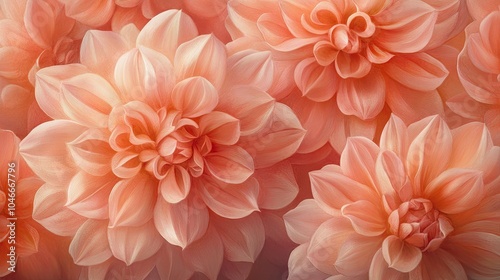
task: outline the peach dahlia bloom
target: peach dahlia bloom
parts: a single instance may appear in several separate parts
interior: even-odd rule
[[[379,147],[368,139],[361,137],[350,137],[340,159],[340,165],[328,165],[321,169],[310,173],[313,199],[304,200],[299,206],[284,216],[289,236],[299,245],[292,253],[289,260],[290,279],[338,279],[496,279],[500,273],[500,203],[500,147],[494,146],[487,128],[481,123],[473,122],[451,130],[439,116],[431,116],[407,126],[394,114],[383,130]]]
[[[500,28],[500,1],[485,1],[471,7],[475,21],[466,28],[466,42],[458,58],[458,75],[467,94],[458,95],[447,102],[448,106],[457,113],[469,119],[486,123],[492,135],[495,144],[500,146]]]
[[[88,31],[83,40],[80,55],[81,63],[44,68],[37,73],[36,98],[44,112],[54,119],[35,128],[21,143],[21,153],[31,167],[46,183],[36,194],[33,217],[55,234],[73,236],[70,253],[77,264],[89,267],[90,279],[105,277],[107,267],[125,267],[142,262],[147,264],[136,266],[142,279],[150,272],[159,257],[173,264],[175,260],[189,268],[183,271],[200,272],[212,279],[216,278],[220,269],[254,261],[262,248],[264,240],[264,229],[258,209],[281,209],[294,199],[297,190],[290,164],[284,161],[296,151],[305,133],[290,108],[275,101],[266,91],[272,82],[273,70],[269,52],[246,51],[227,57],[225,45],[212,35],[199,35],[194,22],[179,10],[169,10],[153,18],[141,32],[129,25],[120,33],[101,31]],[[162,262],[156,269],[161,276],[171,273]]]
[[[0,266],[0,278],[5,279],[60,279],[72,277],[71,259],[67,253],[59,249],[68,248],[67,240],[55,236],[42,227],[32,219],[33,200],[36,192],[44,182],[36,177],[19,155],[19,139],[12,131],[0,130],[0,143],[2,143],[2,151],[0,157],[0,252],[2,259]],[[11,252],[15,252],[15,273],[9,272]],[[39,271],[44,271],[43,276]],[[11,223],[15,224],[10,228]],[[15,250],[11,251],[12,246]],[[13,192],[15,196],[11,197]]]
[[[21,0],[17,1],[1,0],[0,5],[3,16],[0,21],[0,127],[14,131],[18,136],[23,137],[34,127],[47,118],[36,104],[33,93],[34,75],[38,69],[53,65],[73,63],[77,61],[80,43],[83,36],[82,26],[72,19],[65,16],[63,6],[56,0]]]
[[[433,1],[413,0],[313,0],[303,1],[281,0],[254,1],[232,0],[229,4],[228,30],[235,41],[232,45],[235,49],[252,47],[271,50],[276,67],[281,70],[275,78],[279,85],[274,88],[273,94],[278,98],[288,97],[283,101],[292,107],[308,131],[299,152],[306,153],[316,150],[328,142],[340,153],[348,136],[365,136],[373,139],[393,111],[408,124],[431,114],[443,114],[443,104],[437,90],[449,73],[446,66],[425,51],[439,46],[458,33],[465,23],[467,12],[465,2],[458,0]],[[299,91],[288,94],[296,86]]]

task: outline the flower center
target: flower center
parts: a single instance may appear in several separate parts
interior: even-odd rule
[[[432,202],[427,199],[421,198],[416,198],[402,203],[400,206],[389,215],[389,224],[391,233],[399,237],[407,243],[424,251],[433,251],[437,249],[449,233],[453,231],[451,221],[439,211],[433,207]]]
[[[205,135],[200,135],[198,123],[194,120],[187,118],[182,118],[178,111],[162,108],[155,112],[150,106],[138,101],[132,101],[113,113],[113,123],[111,127],[110,145],[117,152],[113,159],[113,171],[119,177],[128,177],[142,169],[146,170],[160,180],[164,178],[172,165],[181,166],[190,172],[192,176],[197,177],[203,173],[203,157],[212,150],[212,141]]]

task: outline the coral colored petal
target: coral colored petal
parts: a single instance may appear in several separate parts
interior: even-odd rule
[[[410,280],[408,273],[403,273],[393,268],[390,268],[385,259],[382,253],[382,249],[379,249],[375,254],[373,258],[370,266],[369,275],[370,279],[380,279],[403,280]]]
[[[190,41],[186,42],[179,46],[176,52],[174,60],[175,72],[178,79],[184,79],[189,77],[200,76],[205,78],[213,84],[216,89],[220,89],[226,77],[226,63],[227,55],[225,45],[221,42],[213,35],[202,35],[195,38]]]
[[[376,163],[376,169],[377,187],[381,195],[393,195],[397,194],[402,201],[408,201],[412,196],[412,191],[406,172],[404,164],[400,158],[392,151],[384,151],[379,154]]]
[[[119,181],[113,176],[93,176],[85,172],[81,171],[75,175],[69,184],[68,189],[67,201],[65,206],[80,215],[92,219],[109,219],[109,213],[108,202],[110,194],[114,186]]]
[[[108,240],[111,250],[116,258],[126,263],[128,266],[136,262],[144,260],[154,255],[161,247],[164,242],[164,240],[157,231],[152,221],[152,220],[139,227],[122,227],[108,228]]]
[[[265,232],[263,223],[259,214],[255,213],[241,219],[226,219],[218,217],[214,220],[214,224],[220,234],[220,237],[224,246],[225,258],[230,261],[237,262],[254,262],[264,246],[265,236]]]
[[[434,279],[442,277],[444,279],[451,279],[464,280],[468,279],[467,275],[462,264],[452,255],[444,250],[440,249],[432,252],[427,252],[423,255],[421,264],[414,270],[409,273],[411,279]]]
[[[168,10],[154,17],[144,26],[137,39],[137,45],[142,45],[155,50],[167,56],[171,62],[173,62],[176,50],[183,43],[195,38],[198,34],[196,26],[192,19],[180,10]]]
[[[167,172],[164,178],[161,180],[159,185],[160,191],[164,199],[169,203],[177,203],[186,198],[191,188],[191,178],[189,174],[186,169],[181,166],[172,166]]]
[[[312,194],[318,205],[324,211],[332,215],[338,214],[340,210],[344,205],[349,204],[362,199],[369,199],[377,196],[375,191],[369,187],[350,178],[342,173],[342,171],[337,165],[328,165],[319,170],[310,172],[309,175],[311,183]]]
[[[252,175],[254,171],[254,165],[253,160],[246,150],[238,146],[224,146],[226,147],[221,147],[216,151],[205,156],[205,162],[208,170],[212,176],[225,183],[236,184],[242,183]]]
[[[343,174],[360,183],[375,189],[376,183],[375,168],[375,164],[379,151],[379,147],[375,145],[372,141],[362,137],[352,137],[348,139],[345,148],[341,155],[340,164]]]
[[[212,111],[217,106],[219,98],[218,93],[214,86],[205,78],[197,76],[185,79],[178,83],[174,88],[170,96],[171,98],[171,103],[177,110],[181,111],[184,117],[193,118],[204,115]]]
[[[154,211],[154,221],[156,228],[163,238],[171,244],[185,248],[203,236],[207,230],[209,220],[209,216],[207,208],[204,202],[197,196],[192,196],[177,203],[173,204],[164,200],[162,196],[158,196]]]
[[[87,219],[68,209],[64,206],[66,202],[67,196],[66,190],[62,187],[52,186],[54,185],[44,184],[36,193],[33,204],[33,219],[55,234],[63,236],[73,236],[79,228]]]
[[[158,185],[157,180],[152,178],[148,175],[140,173],[134,177],[126,180],[119,181],[113,188],[109,196],[109,228],[132,226],[141,226],[153,217],[154,204],[156,200]]]
[[[209,227],[207,231],[203,237],[182,251],[183,258],[193,270],[202,272],[204,274],[211,280],[216,280],[222,265],[224,252],[223,250],[224,246],[218,232],[213,227]],[[207,252],[210,252],[210,257],[207,259]]]
[[[296,182],[291,164],[285,160],[270,167],[257,169],[254,174],[254,176],[259,182],[259,193],[258,204],[261,209],[280,209],[290,204],[296,197],[299,191],[299,187]]]
[[[329,276],[319,270],[308,260],[307,255],[307,250],[309,245],[310,244],[306,243],[299,246],[292,251],[289,258],[288,263],[288,280],[301,280],[305,279],[316,280],[324,280]]]
[[[102,176],[111,171],[111,166],[110,164],[113,152],[108,142],[109,136],[105,131],[97,129],[89,129],[72,142],[68,143],[69,150],[76,165],[78,166],[84,171],[96,176]]]
[[[73,258],[75,264],[87,266],[100,264],[113,256],[107,241],[107,221],[103,220],[93,220],[89,219],[80,227],[73,238],[69,248],[69,252]]]
[[[409,245],[404,241],[395,236],[388,236],[384,241],[382,245],[382,253],[384,258],[388,264],[390,268],[396,269],[401,272],[409,272],[416,268],[419,264],[422,258],[422,251],[418,248]]]
[[[67,185],[74,174],[76,174],[77,168],[71,157],[70,152],[67,147],[67,143],[72,142],[84,132],[86,128],[78,124],[71,121],[59,120],[55,120],[41,125],[32,130],[30,134],[20,143],[20,153],[31,168],[41,179],[48,183],[56,185]]]
[[[211,142],[223,145],[233,145],[237,143],[240,138],[240,121],[232,116],[223,112],[215,111],[201,117],[198,123],[200,127],[202,136],[204,134],[208,136]]]
[[[331,218],[332,216],[324,212],[313,199],[306,199],[299,203],[297,207],[287,212],[283,217],[288,235],[293,242],[300,244],[308,243],[314,233],[321,224]]]
[[[405,160],[409,143],[407,127],[403,121],[395,114],[391,114],[391,116],[389,120],[385,126],[382,132],[380,140],[380,146],[381,150],[388,150],[394,152],[400,159]]]
[[[200,182],[196,183],[198,189],[203,200],[210,209],[221,217],[237,219],[244,217],[259,209],[257,203],[259,192],[259,184],[257,180],[252,178],[239,185],[224,184],[208,177],[202,177]]]
[[[368,237],[357,235],[351,235],[342,244],[336,261],[335,262],[335,267],[342,275],[351,277],[358,276],[360,277],[366,275],[369,271],[370,265],[375,254],[381,246],[383,240],[381,237],[377,238]]]
[[[273,84],[274,80],[273,81],[275,67],[272,58],[271,51],[258,51],[245,49],[229,57],[227,61],[228,67],[226,82],[230,85],[244,85],[255,86],[265,91],[269,90]]]
[[[450,160],[449,167],[470,168],[477,168],[482,162],[493,146],[492,140],[489,132],[485,124],[477,122],[469,123],[452,130],[453,142],[453,146],[452,148],[453,152]]]
[[[351,221],[352,225],[356,232],[364,236],[379,236],[386,231],[386,222],[387,218],[381,210],[381,209],[372,203],[366,200],[358,200],[358,201],[345,205],[341,208],[341,212],[343,216],[347,218]]]
[[[92,27],[98,27],[105,24],[111,17],[115,8],[115,4],[113,0],[102,0],[87,2],[89,1],[78,1],[68,0],[59,0],[65,7],[66,15],[75,19],[84,24],[88,25]]]
[[[315,59],[312,58],[303,60],[295,67],[294,78],[296,84],[304,96],[315,102],[323,102],[332,98],[338,90],[340,77],[338,77],[333,66],[322,66],[317,63]]]

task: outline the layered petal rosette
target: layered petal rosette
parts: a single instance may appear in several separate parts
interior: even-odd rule
[[[43,182],[33,174],[19,154],[19,139],[12,131],[0,130],[0,143],[2,143],[2,152],[0,156],[0,163],[2,167],[0,173],[0,252],[3,260],[0,264],[0,278],[5,279],[61,279],[73,277],[78,274],[78,269],[73,264],[67,250],[69,244],[68,240],[54,235],[42,227],[32,219],[31,215],[33,207],[33,202],[36,191],[42,186]],[[45,274],[41,275],[39,271],[45,271]],[[50,244],[58,244],[57,248]]]
[[[471,5],[471,13],[475,17],[475,21],[466,27],[466,41],[458,59],[458,74],[461,82],[467,93],[458,95],[447,102],[448,106],[457,113],[466,118],[486,123],[492,134],[493,140],[496,145],[500,145],[500,40],[498,39],[500,34],[500,1],[484,1],[476,6]]]
[[[407,126],[397,117],[393,115],[383,130],[379,147],[368,139],[360,137],[350,137],[340,159],[340,165],[328,165],[321,169],[310,173],[313,199],[306,199],[284,216],[289,236],[299,245],[292,253],[289,260],[290,279],[324,279],[328,277],[356,279],[493,279],[500,274],[500,230],[498,226],[500,215],[498,200],[500,196],[500,180],[498,172],[500,165],[500,147],[494,146],[488,130],[484,124],[475,122],[450,130],[440,116],[431,116]]]
[[[466,22],[467,11],[465,2],[456,0],[434,1],[381,0],[371,1],[356,0],[326,1],[317,0],[307,1],[276,0],[262,1],[249,1],[231,0],[229,4],[229,18],[227,26],[233,38],[232,49],[251,48],[272,50],[275,67],[280,70],[275,77],[276,84],[271,93],[292,107],[308,132],[299,153],[307,153],[317,150],[329,142],[338,152],[342,151],[348,136],[365,136],[373,139],[379,134],[391,111],[401,117],[405,122],[410,123],[432,114],[443,114],[443,103],[437,90],[449,73],[446,66],[425,51],[439,46],[459,32]]]
[[[199,35],[192,19],[178,10],[169,10],[155,17],[140,32],[130,24],[119,33],[89,30],[84,37],[80,54],[81,63],[45,68],[37,73],[36,98],[44,112],[54,119],[35,128],[21,143],[21,152],[27,162],[46,184],[36,194],[33,217],[53,233],[74,237],[69,250],[76,264],[90,267],[86,272],[91,279],[109,278],[110,269],[119,272],[126,267],[134,270],[134,277],[143,278],[151,272],[165,277],[176,272],[167,268],[177,266],[182,276],[170,276],[174,279],[187,278],[196,271],[214,280],[221,270],[234,272],[254,261],[262,248],[264,240],[264,229],[258,209],[281,209],[294,199],[298,188],[294,180],[290,164],[284,161],[298,149],[305,132],[289,107],[276,101],[267,93],[274,71],[269,52],[245,51],[228,57],[225,45],[213,35]],[[162,263],[154,269],[156,262]]]

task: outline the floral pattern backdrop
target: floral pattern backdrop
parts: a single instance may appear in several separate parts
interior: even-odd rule
[[[0,0],[0,278],[5,279],[289,279],[293,280],[390,279],[500,279],[500,0]]]

